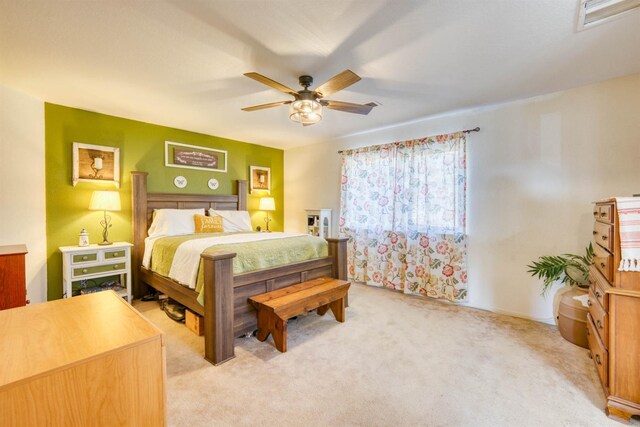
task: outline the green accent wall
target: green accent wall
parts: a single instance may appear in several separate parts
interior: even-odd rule
[[[283,175],[283,151],[278,149],[101,114],[53,104],[45,103],[45,161],[48,300],[62,298],[62,264],[59,246],[78,245],[78,235],[82,228],[87,229],[91,243],[99,243],[102,235],[99,223],[103,212],[87,210],[93,190],[116,188],[112,184],[87,182],[81,182],[72,187],[72,146],[74,142],[120,148],[120,192],[122,211],[110,213],[113,225],[109,232],[109,241],[132,241],[131,214],[131,171],[148,171],[148,191],[195,194],[235,194],[235,179],[249,179],[249,166],[271,167],[271,196],[275,198],[276,211],[270,213],[271,219],[270,228],[275,231],[283,231],[283,208],[284,204]],[[168,141],[224,150],[228,152],[227,172],[213,172],[164,166],[164,143]],[[265,213],[257,211],[260,197],[266,193],[248,196],[248,207],[254,228],[259,225],[264,226]],[[182,190],[174,186],[173,181],[178,174],[188,179],[188,186]],[[206,184],[211,177],[219,180],[219,188],[213,192]]]

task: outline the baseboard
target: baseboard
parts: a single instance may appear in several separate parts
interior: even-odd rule
[[[490,308],[484,307],[480,307],[469,304],[463,304],[466,306],[470,307],[484,310],[499,314],[508,315],[514,317],[522,318],[538,322],[552,325],[556,325],[556,320],[552,317],[544,318],[536,317],[529,315],[525,314],[497,308],[494,307]]]
[[[461,302],[463,303],[453,303],[453,304],[481,310],[504,315],[521,318],[551,325],[556,325],[556,321],[554,317],[543,318],[531,316],[531,315],[501,309],[493,307],[483,307],[474,305],[467,303]],[[375,286],[367,285],[362,282],[355,282],[353,283],[358,283],[359,285],[377,288],[378,289],[388,289],[381,286]],[[421,295],[418,295],[404,294],[419,298],[426,298]],[[447,302],[449,301],[443,300],[439,300],[426,297],[428,299],[435,301]],[[393,291],[396,292],[403,292],[401,291]]]

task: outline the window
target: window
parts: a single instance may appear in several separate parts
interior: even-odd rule
[[[342,152],[342,175],[340,229],[341,235],[349,237],[348,267],[351,278],[376,286],[384,286],[399,290],[458,301],[466,298],[466,241],[465,228],[466,210],[466,137],[463,132]]]

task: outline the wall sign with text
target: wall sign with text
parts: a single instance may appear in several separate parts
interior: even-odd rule
[[[220,172],[227,172],[227,159],[228,155],[226,151],[209,148],[190,145],[169,141],[165,141],[165,166],[170,167],[184,168]]]

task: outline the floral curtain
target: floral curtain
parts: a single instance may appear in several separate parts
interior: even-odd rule
[[[348,274],[351,279],[374,286],[382,286],[412,294],[416,294],[453,301],[465,301],[467,293],[466,235],[465,231],[466,211],[466,135],[463,132],[352,150],[342,151],[340,234],[348,238]]]

